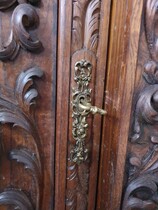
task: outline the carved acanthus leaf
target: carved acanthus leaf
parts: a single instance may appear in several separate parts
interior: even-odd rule
[[[158,107],[158,86],[157,84],[155,85],[150,85],[142,92],[141,92],[139,97],[137,103],[135,111],[134,130],[134,134],[131,139],[133,142],[138,141],[141,135],[143,126],[143,123],[153,124],[154,123],[158,123],[158,111],[157,113]]]
[[[136,105],[134,115],[132,132],[132,138],[129,138],[129,147],[127,164],[128,174],[128,179],[127,186],[124,193],[123,210],[141,209],[144,210],[154,210],[158,208],[158,145],[158,136],[157,132],[158,128],[158,66],[158,38],[157,34],[158,14],[158,0],[147,0],[146,3],[145,26],[146,37],[148,46],[149,52],[151,56],[151,60],[146,63],[144,69],[143,76],[148,85],[140,93]]]
[[[85,23],[84,40],[84,47],[92,51],[96,52],[98,44],[99,34],[99,25],[100,7],[100,1],[96,0],[92,0],[89,4],[87,10],[85,19]]]
[[[72,39],[72,51],[74,52],[83,48],[96,52],[98,44],[99,28],[100,5],[100,1],[98,0],[91,0],[93,1],[88,0],[84,1],[78,0],[73,2],[73,20]]]
[[[144,71],[143,75],[147,82],[147,83],[152,84],[157,84],[158,82],[158,64],[154,61],[149,61],[145,64]]]
[[[157,95],[158,85],[150,85],[141,93],[137,103],[135,115],[135,119],[134,123],[139,127],[140,133],[133,135],[138,137],[131,146],[135,147],[135,150],[129,153],[128,170],[129,177],[128,178],[128,184],[125,193],[123,205],[123,210],[142,209],[142,210],[147,209],[145,210],[151,209],[155,210],[158,206],[158,183],[157,179],[158,173],[158,137],[157,133],[158,117],[158,113],[157,104],[158,106]],[[139,155],[143,152],[144,149],[143,155]]]
[[[33,152],[26,148],[21,145],[21,149],[13,149],[10,153],[10,159],[15,160],[20,163],[24,164],[26,168],[30,169],[31,172],[36,184],[36,210],[39,210],[39,206],[41,201],[42,193],[41,188],[43,184],[43,173],[41,159],[41,144],[39,135],[36,126],[34,118],[34,113],[31,112],[30,107],[33,104],[35,104],[35,99],[38,94],[37,90],[33,86],[33,77],[40,77],[44,74],[38,67],[34,67],[22,72],[17,79],[14,90],[12,93],[6,89],[4,92],[8,92],[8,94],[3,95],[3,92],[0,95],[0,123],[9,123],[13,125],[13,126],[17,126],[24,130],[31,136],[32,136],[31,140],[35,146],[36,150]],[[10,96],[12,97],[7,97],[6,95]],[[14,194],[14,191],[11,193]]]
[[[20,163],[24,164],[26,169],[30,169],[31,170],[33,175],[37,181],[38,185],[39,184],[42,176],[41,165],[40,165],[35,153],[33,153],[29,150],[25,148],[20,148],[22,149],[14,149],[10,152],[9,157],[11,160],[15,160]]]
[[[5,192],[0,193],[0,205],[10,205],[15,207],[13,208],[24,210],[34,210],[34,208],[31,202],[30,201],[30,200],[23,191],[19,190],[12,189],[8,189],[4,191]]]
[[[37,52],[41,50],[42,48],[42,44],[37,38],[33,38],[33,37],[26,29],[26,28],[33,27],[37,27],[38,23],[39,23],[39,19],[38,15],[36,11],[31,5],[27,4],[20,4],[20,5],[16,7],[13,13],[12,18],[12,28],[10,36],[7,43],[0,51],[0,60],[13,60],[17,55],[21,47],[24,49],[25,49],[32,52]]]
[[[36,188],[37,192],[36,191],[37,196],[36,205],[36,209],[39,210],[39,199],[41,199],[40,185],[42,182],[42,175],[41,166],[38,159],[37,158],[35,153],[33,153],[29,150],[25,148],[20,148],[22,149],[15,149],[10,152],[9,156],[11,160],[16,160],[16,161],[25,165],[25,169],[30,169],[34,178],[34,180],[36,184]]]
[[[123,206],[123,210],[142,209],[142,210],[145,209],[155,210],[157,208],[158,202],[158,194],[157,196],[158,186],[157,188],[158,183],[157,176],[155,175],[145,174],[147,175],[143,175],[138,178],[131,181],[126,190],[125,195]],[[144,193],[142,193],[142,188],[143,190]]]
[[[21,73],[17,79],[16,81],[15,92],[15,96],[17,100],[20,107],[23,107],[23,110],[27,113],[29,113],[30,109],[30,106],[35,104],[35,99],[38,95],[38,93],[36,89],[34,88],[32,88],[33,82],[32,78],[35,77],[39,77],[39,78],[43,76],[43,72],[37,67],[33,67],[26,71],[21,72]]]

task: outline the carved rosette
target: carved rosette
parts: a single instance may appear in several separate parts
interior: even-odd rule
[[[20,50],[20,48],[22,48],[31,52],[40,52],[42,49],[42,43],[29,32],[28,31],[29,28],[35,28],[38,26],[39,22],[39,17],[34,7],[29,4],[25,3],[22,0],[22,4],[20,4],[14,9],[11,20],[11,31],[8,40],[0,50],[0,60],[4,61],[7,60],[13,60],[18,54]],[[6,9],[11,6],[18,1],[14,0],[4,0],[0,1],[0,10],[2,10]],[[29,0],[28,2],[32,4],[36,4],[40,1],[34,0]]]
[[[24,165],[25,169],[30,172],[34,180],[36,188],[36,201],[33,203],[25,192],[21,189],[11,188],[7,188],[2,192],[0,194],[0,205],[10,205],[18,209],[35,210],[39,210],[42,200],[42,192],[41,188],[43,184],[43,180],[42,159],[41,160],[42,153],[41,148],[41,143],[37,128],[35,123],[34,114],[34,108],[38,94],[37,90],[33,85],[33,77],[40,77],[44,74],[38,67],[34,67],[22,72],[21,72],[18,78],[17,78],[15,87],[13,92],[8,94],[11,97],[7,98],[6,94],[0,93],[0,123],[3,124],[5,123],[10,124],[14,127],[18,127],[26,131],[32,138],[31,138],[35,147],[35,151],[31,151],[30,149],[25,146],[21,145],[22,146],[11,150],[9,156],[10,161],[14,160]],[[9,91],[6,88],[5,92]],[[13,169],[16,170],[16,168]]]
[[[85,113],[85,118],[80,111],[81,110],[76,110],[76,106],[77,100],[82,98],[82,95],[86,96],[86,101],[88,101],[91,93],[90,88],[85,86],[91,86],[90,82],[92,70],[92,65],[95,73],[95,68],[97,57],[97,51],[99,35],[99,28],[100,6],[100,0],[73,0],[73,6],[72,29],[72,43],[71,47],[72,63],[72,82],[75,78],[75,82],[77,83],[77,87],[73,89],[72,108],[73,119],[72,126],[73,133],[72,134],[72,139],[69,140],[68,145],[67,177],[66,196],[66,210],[86,210],[88,203],[88,197],[90,165],[90,156],[88,155],[88,151],[91,146],[92,142],[89,141],[89,136],[85,142],[85,137],[87,134],[87,127],[88,125],[85,119],[88,113]],[[86,76],[85,82],[88,84],[81,85],[82,81],[81,76]],[[88,63],[84,62],[81,64],[75,62],[83,60],[82,61],[88,60]],[[87,67],[83,65],[88,65],[89,72],[85,72],[85,67]],[[81,94],[86,90],[87,87],[87,91],[85,94]],[[79,72],[82,68],[83,72]],[[73,69],[75,64],[75,70]],[[74,143],[76,145],[74,148]]]
[[[141,91],[139,95],[135,106],[133,123],[132,132],[131,130],[132,135],[129,139],[130,150],[128,151],[127,164],[127,173],[128,181],[124,192],[123,207],[122,205],[123,210],[141,209],[150,210],[154,210],[158,209],[158,38],[156,33],[158,20],[158,0],[147,0],[146,3],[145,22],[145,26],[146,38],[150,55],[152,59],[146,63],[145,62],[143,76],[147,84],[145,88]]]

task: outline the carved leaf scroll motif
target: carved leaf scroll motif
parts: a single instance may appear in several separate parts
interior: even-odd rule
[[[91,0],[93,1],[88,0],[82,1],[84,0],[74,0],[73,3],[73,19],[72,38],[72,51],[73,53],[77,50],[85,48],[86,49],[94,52],[95,53],[97,49],[99,36],[99,26],[100,6],[100,1],[98,0]]]
[[[146,0],[145,26],[146,38],[151,59],[145,64],[144,69],[143,76],[147,84],[143,91],[141,91],[136,102],[134,118],[133,122],[132,135],[129,139],[130,149],[127,160],[128,178],[127,185],[125,189],[122,210],[128,210],[137,209],[154,210],[158,209],[158,70],[158,38],[156,33],[157,27],[158,4],[158,0]]]
[[[10,151],[9,158],[11,160],[15,160],[19,163],[23,164],[25,168],[30,172],[34,180],[36,187],[36,200],[34,205],[28,196],[21,190],[14,188],[9,189],[5,189],[4,192],[0,193],[0,205],[11,205],[19,209],[34,210],[40,210],[40,205],[42,201],[42,192],[41,188],[43,184],[43,178],[42,161],[41,157],[42,153],[41,148],[41,143],[37,128],[35,123],[33,109],[34,111],[34,106],[36,102],[35,98],[39,95],[33,84],[33,77],[41,77],[44,73],[37,67],[33,67],[21,73],[17,79],[14,91],[12,93],[12,97],[7,98],[5,94],[0,93],[0,123],[7,123],[12,124],[13,127],[17,126],[18,127],[25,130],[32,138],[33,144],[35,145],[36,151],[32,151],[21,144],[21,148],[16,148]]]
[[[97,51],[99,36],[99,29],[100,7],[100,0],[73,0],[72,35],[72,42],[71,49],[72,61],[74,58],[75,63],[80,60],[87,60],[91,63],[93,67],[93,71],[95,71],[95,66],[97,58]],[[88,139],[84,146],[82,145],[79,146],[80,150],[74,149],[74,143],[69,139],[68,148],[67,175],[66,198],[66,210],[86,210],[88,206],[88,197],[90,169],[90,157],[86,150],[92,142],[88,142]],[[72,159],[72,155],[77,154],[83,150],[84,158],[87,160],[79,165],[73,162]],[[75,136],[75,132],[77,131],[79,123],[76,120],[76,125],[74,121],[73,125],[73,131],[74,131],[73,135]],[[83,120],[82,126],[87,126]],[[74,64],[72,64],[72,71],[74,71]],[[74,150],[74,154],[70,152]],[[74,75],[76,74],[73,72],[71,73]],[[74,104],[72,109],[75,108]],[[71,157],[68,155],[71,153]],[[87,129],[84,127],[85,131]]]
[[[28,4],[24,3],[18,5],[13,12],[11,22],[11,32],[8,40],[0,50],[0,60],[13,60],[18,54],[20,50],[20,48],[22,48],[31,52],[38,52],[42,50],[42,43],[36,38],[28,32],[29,27],[30,28],[35,28],[38,26],[39,22],[39,17],[36,11],[33,6],[32,6]],[[13,5],[16,1],[11,1],[9,4],[7,0],[6,3],[2,4],[3,2],[4,1],[0,2],[0,8],[6,8],[10,6],[12,2]],[[30,1],[31,3],[36,2],[34,1]]]

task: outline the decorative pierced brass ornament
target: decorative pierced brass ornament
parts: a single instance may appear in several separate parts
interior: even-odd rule
[[[74,120],[72,126],[72,131],[73,137],[76,142],[74,148],[70,151],[70,155],[71,161],[76,162],[74,163],[80,164],[88,159],[88,150],[85,146],[85,142],[87,135],[87,131],[88,127],[87,118],[89,114],[90,113],[94,114],[98,113],[102,115],[106,115],[106,111],[91,105],[91,89],[89,88],[89,84],[91,80],[92,65],[89,61],[83,60],[81,60],[75,64],[75,72],[74,79],[77,84],[77,87],[72,89],[72,107],[73,111],[72,116]]]

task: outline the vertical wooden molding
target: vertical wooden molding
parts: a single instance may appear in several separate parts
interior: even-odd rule
[[[59,8],[58,31],[58,56],[57,67],[58,65],[57,74],[58,79],[57,84],[57,106],[56,129],[56,158],[55,163],[56,161],[55,172],[55,209],[65,209],[65,203],[66,185],[66,181],[67,151],[68,128],[69,126],[69,99],[70,77],[70,61],[71,53],[70,55],[71,48],[70,50],[71,44],[71,26],[72,6],[72,2],[69,0],[59,0]]]
[[[157,179],[158,173],[158,154],[157,150],[158,136],[157,132],[158,126],[157,127],[158,117],[158,103],[157,99],[158,93],[158,79],[157,74],[158,64],[158,59],[157,42],[158,38],[156,33],[157,27],[157,22],[158,0],[147,0],[145,6],[145,14],[144,25],[146,37],[147,44],[150,56],[150,60],[145,62],[144,65],[143,76],[145,80],[146,84],[144,89],[139,93],[134,110],[133,122],[131,130],[131,137],[129,137],[129,149],[127,157],[127,162],[128,180],[127,184],[125,188],[123,204],[123,210],[132,209],[146,209],[153,210],[158,208],[158,183]]]
[[[75,86],[74,85],[74,71],[75,63],[83,59],[86,60],[92,64],[92,81],[90,86],[93,90],[92,94],[94,98],[94,77],[96,69],[96,64],[97,52],[99,36],[100,0],[90,0],[82,1],[78,0],[73,2],[72,29],[72,37],[71,54],[72,58],[71,63],[71,87]],[[90,152],[89,152],[87,160],[83,163],[79,165],[71,161],[70,156],[70,152],[73,148],[75,143],[72,137],[72,121],[71,116],[72,110],[70,113],[69,139],[68,146],[68,155],[67,170],[66,203],[66,209],[78,209],[86,210],[88,207],[89,180],[90,173],[91,157],[90,159],[91,148],[93,143],[90,137],[90,133],[88,133],[88,139],[86,143],[86,148],[89,148]],[[70,91],[70,95],[72,94]]]
[[[13,127],[18,127],[26,131],[32,138],[33,144],[35,145],[36,151],[32,151],[28,148],[22,145],[17,148],[10,150],[9,159],[11,160],[15,160],[19,163],[23,164],[25,168],[30,171],[35,183],[36,189],[36,201],[33,203],[26,193],[21,189],[16,189],[16,186],[11,188],[7,188],[2,192],[0,194],[0,205],[12,205],[17,208],[29,210],[35,210],[33,209],[39,210],[42,203],[43,183],[43,175],[42,152],[41,142],[35,122],[34,115],[34,106],[36,103],[35,99],[38,95],[37,89],[33,87],[33,77],[40,77],[44,74],[38,67],[34,67],[22,72],[21,72],[18,78],[17,78],[15,87],[13,92],[6,94],[8,90],[6,88],[4,96],[2,92],[0,94],[0,123],[4,124],[5,123],[10,123]],[[7,98],[7,95],[11,96]],[[16,171],[16,168],[12,169]]]

